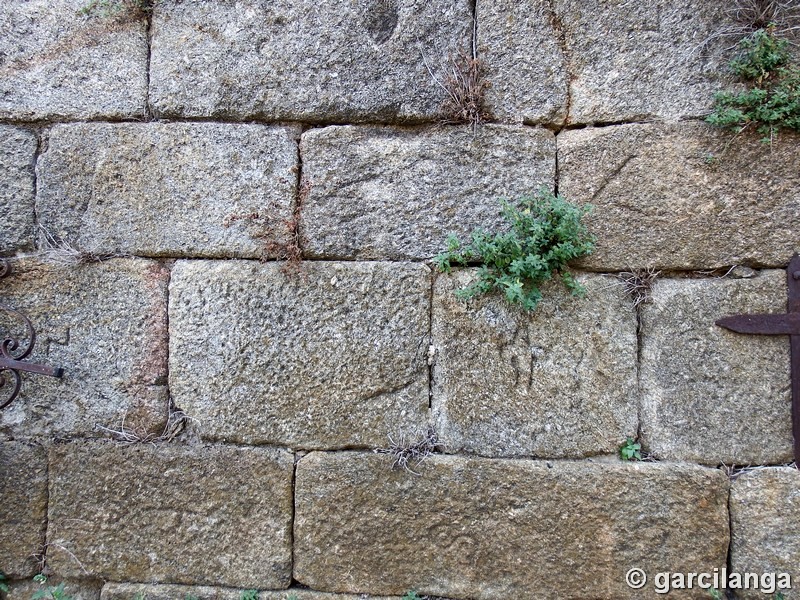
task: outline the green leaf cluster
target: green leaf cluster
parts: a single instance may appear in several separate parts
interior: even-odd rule
[[[566,287],[575,295],[583,294],[583,288],[566,269],[567,263],[593,252],[595,240],[581,220],[591,207],[579,207],[552,193],[543,187],[534,196],[524,198],[513,204],[502,200],[502,213],[511,226],[509,231],[491,234],[481,230],[474,230],[470,243],[463,245],[454,234],[447,238],[447,250],[434,259],[435,265],[442,272],[449,273],[454,265],[467,265],[473,262],[480,262],[479,279],[474,283],[456,292],[461,299],[468,299],[478,295],[495,291],[501,292],[509,303],[519,305],[527,311],[533,311],[541,299],[540,285],[558,274]]]
[[[730,64],[731,70],[748,85],[748,90],[739,93],[724,92],[716,93],[714,111],[706,119],[709,123],[739,132],[754,124],[760,133],[766,136],[763,141],[770,141],[774,133],[782,128],[800,131],[800,67],[792,63],[788,40],[777,37],[772,27],[758,30],[740,42],[741,53]]]
[[[39,589],[31,596],[31,600],[74,600],[72,596],[68,595],[65,591],[65,585],[63,582],[58,584],[57,586],[50,586],[46,585],[47,578],[44,575],[40,574],[34,577],[34,581],[44,586]]]
[[[625,442],[620,448],[620,457],[624,460],[629,461],[642,459],[641,452],[641,444],[628,437]]]

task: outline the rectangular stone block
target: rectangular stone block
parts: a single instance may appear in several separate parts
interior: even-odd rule
[[[717,35],[734,27],[741,31],[741,24],[731,22],[732,9],[728,3],[699,0],[681,0],[666,3],[641,0],[633,2],[614,2],[607,0],[553,0],[555,25],[563,40],[570,85],[568,122],[573,123],[615,122],[659,118],[677,120],[682,117],[702,116],[711,110],[714,93],[724,87],[729,76],[728,63],[734,54],[730,49],[741,38]],[[516,41],[526,64],[539,60],[537,38],[529,35]],[[509,18],[523,19],[528,4],[518,3]],[[524,88],[525,79],[517,75],[513,80],[517,87]]]
[[[293,455],[285,451],[265,448],[153,445],[122,446],[94,441],[53,446],[50,452],[50,491],[48,535],[48,566],[66,577],[92,576],[108,580],[198,584],[248,588],[283,588],[289,586],[292,562],[291,549]]]
[[[53,127],[47,151],[39,158],[37,208],[40,223],[54,235],[83,250],[153,256],[247,257],[260,258],[277,255],[276,247],[287,242],[290,234],[285,221],[290,218],[297,187],[298,155],[294,128],[241,124],[197,123],[85,123]]]
[[[46,581],[41,583],[30,580],[15,582],[9,585],[9,592],[4,596],[4,600],[31,600],[35,594],[44,592],[48,589],[64,584],[64,592],[68,600],[100,600],[102,582],[90,580],[72,580],[64,581],[58,574],[50,574]],[[52,595],[45,595],[49,599]],[[130,600],[132,596],[125,600]]]
[[[473,228],[495,229],[504,226],[499,197],[514,199],[531,194],[542,186],[552,189],[555,175],[555,139],[552,133],[543,129],[487,125],[474,132],[468,127],[452,127],[429,130],[405,130],[390,128],[338,126],[312,130],[304,134],[301,144],[304,183],[308,188],[302,221],[307,253],[311,257],[403,260],[428,258],[444,250],[447,234],[469,235]]]
[[[798,587],[800,580],[800,472],[795,467],[757,469],[739,476],[732,485],[730,499],[731,523],[731,570],[739,573],[774,574],[789,574],[793,590],[781,590],[787,600],[800,598]],[[750,589],[737,592],[737,598],[765,598],[764,593]]]
[[[565,33],[552,6],[552,0],[533,0],[523,3],[513,0],[498,0],[491,2],[476,2],[478,24],[477,39],[478,55],[485,66],[485,78],[490,84],[485,93],[486,103],[492,115],[498,120],[516,122],[562,124],[567,118],[570,75],[567,62]]]
[[[89,436],[99,426],[119,428],[124,418],[127,428],[144,434],[151,432],[161,433],[167,414],[167,286],[170,272],[156,262],[137,259],[116,259],[105,262],[60,268],[29,260],[13,263],[14,274],[4,279],[0,288],[0,306],[13,307],[29,318],[36,333],[35,347],[27,362],[64,368],[63,379],[23,373],[21,393],[18,398],[0,412],[0,431],[16,438],[50,438],[58,436]],[[14,353],[17,357],[30,345],[28,332],[19,317],[0,311],[0,331],[8,332],[21,343]],[[2,400],[9,398],[10,386],[0,388]],[[7,382],[13,383],[9,372],[5,372]]]
[[[207,586],[163,585],[138,584],[134,583],[107,583],[103,588],[100,600],[129,600],[133,599],[148,600],[183,600],[188,597],[198,600],[241,600],[242,590]],[[259,600],[402,600],[398,597],[355,595],[318,592],[304,589],[289,588],[283,591],[260,591],[257,596]]]
[[[784,313],[786,309],[786,274],[782,271],[765,271],[751,279],[665,279],[657,281],[652,292],[652,303],[643,306],[640,381],[642,397],[641,426],[646,446],[656,457],[668,460],[686,460],[709,464],[767,464],[791,461],[792,453],[789,342],[788,337],[737,334],[714,324],[716,320],[725,316],[746,313]]]
[[[187,261],[175,265],[170,288],[170,390],[178,406],[200,419],[201,435],[206,439],[248,443],[268,443],[308,449],[386,446],[388,436],[424,431],[427,423],[430,272],[423,264],[306,262],[298,274],[285,274],[278,263]]]
[[[454,292],[475,280],[477,270],[458,270],[452,276],[440,275],[435,282],[433,306],[433,343],[436,352],[433,373],[432,404],[439,437],[447,452],[466,452],[489,456],[580,457],[603,453],[615,453],[627,436],[635,437],[637,429],[636,319],[633,308],[623,297],[617,282],[609,277],[580,275],[579,279],[588,289],[585,298],[574,298],[565,289],[554,284],[544,287],[544,300],[532,314],[510,305],[500,295],[484,296],[466,303],[456,297]]]
[[[47,491],[48,473],[46,451],[40,446],[33,446],[18,442],[0,443],[0,516],[0,571],[9,579],[31,576],[38,572],[37,565],[32,555],[41,552],[44,546],[48,496]]]
[[[268,3],[164,0],[154,10],[150,88],[150,99],[156,111],[165,116],[248,118],[334,122],[370,121],[374,122],[417,121],[441,118],[445,93],[441,86],[451,56],[468,52],[473,21],[467,0],[359,0],[347,3],[328,1],[312,4],[289,0]]]
[[[652,586],[633,590],[624,583],[627,571],[635,566],[650,574],[665,571],[709,571],[725,565],[728,542],[728,480],[721,471],[687,465],[527,461],[435,456],[421,464],[419,476],[392,469],[390,457],[364,453],[311,453],[297,465],[294,578],[302,584],[333,591],[347,590],[376,594],[400,594],[412,587],[425,594],[484,600],[503,598],[547,600],[569,597],[614,598],[659,598]]]
[[[82,0],[4,0],[0,5],[0,31],[4,31],[0,44],[0,118],[14,120],[116,118],[141,117],[146,111],[148,56],[147,24],[145,19],[126,14],[90,19],[80,14],[81,9],[92,3]]]
[[[586,223],[598,239],[596,252],[579,264],[592,269],[618,271],[651,266],[668,269],[707,269],[739,264],[753,266],[785,266],[794,251],[800,249],[800,156],[796,151],[800,136],[785,134],[771,147],[759,141],[760,136],[743,134],[734,139],[731,134],[702,123],[685,123],[669,125],[628,125],[567,131],[558,136],[559,191],[569,199],[595,205]]]
[[[0,253],[7,253],[20,249],[24,250],[33,248],[35,226],[34,221],[34,201],[35,187],[34,166],[38,142],[35,134],[25,129],[7,126],[0,126],[0,216]]]

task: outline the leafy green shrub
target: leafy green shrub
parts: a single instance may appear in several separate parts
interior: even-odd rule
[[[258,600],[258,591],[254,589],[247,590],[243,590],[240,594],[239,599],[242,600]]]
[[[641,444],[628,437],[625,442],[620,448],[620,457],[624,460],[628,461],[637,460],[642,460],[641,449]]]
[[[34,581],[35,581],[43,586],[31,596],[31,600],[74,600],[73,597],[66,594],[64,587],[65,585],[63,582],[54,587],[54,586],[45,585],[48,579],[43,575],[39,574],[34,577]]]
[[[9,592],[9,588],[5,582],[6,578],[4,573],[0,571],[0,592],[7,593]]]
[[[533,311],[541,299],[540,284],[552,278],[553,274],[559,274],[564,285],[576,296],[585,291],[566,268],[568,262],[591,253],[594,248],[594,240],[581,220],[591,207],[578,207],[542,188],[532,197],[526,197],[514,204],[502,200],[503,214],[512,227],[509,232],[490,234],[477,229],[472,233],[471,242],[463,247],[457,237],[452,235],[447,238],[447,250],[433,260],[440,271],[450,273],[453,264],[467,265],[471,262],[480,261],[479,279],[471,285],[456,292],[461,299],[468,299],[487,292],[500,291],[510,303],[521,305],[525,310]]]
[[[777,36],[773,27],[758,30],[740,42],[741,54],[730,63],[731,70],[748,85],[748,90],[739,93],[723,92],[716,94],[714,112],[706,118],[708,123],[740,132],[753,124],[764,137],[764,141],[770,141],[775,132],[783,128],[800,131],[800,69],[796,64],[792,64],[788,41]]]

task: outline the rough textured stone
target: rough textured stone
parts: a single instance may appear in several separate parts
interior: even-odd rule
[[[110,124],[86,123],[56,126],[51,133],[48,150],[40,158],[37,169],[39,177],[37,204],[40,223],[56,236],[79,248],[100,252],[119,252],[148,256],[261,257],[276,254],[268,245],[284,243],[289,239],[285,221],[290,217],[296,189],[298,161],[294,129],[241,124],[188,123]]]
[[[429,269],[423,265],[382,263],[304,263],[301,273],[285,275],[277,263],[190,261],[175,265],[170,290],[170,389],[178,405],[200,419],[201,434],[208,439],[288,445],[303,448],[371,447],[387,445],[387,436],[424,430],[428,411],[428,372],[427,365],[430,289]]]
[[[770,468],[752,471],[737,478],[731,488],[730,504],[732,536],[731,549],[731,567],[734,572],[777,573],[789,573],[795,591],[784,591],[787,600],[800,599],[800,591],[796,588],[800,579],[800,472],[795,468]],[[755,598],[765,598],[762,593],[750,591],[736,597]]]
[[[41,551],[44,544],[47,506],[47,462],[45,450],[38,446],[31,446],[16,442],[0,443],[0,520],[0,572],[8,578],[31,576],[37,572],[36,563],[30,556]]]
[[[523,3],[512,0],[477,2],[478,38],[478,54],[484,64],[486,81],[491,84],[485,92],[485,99],[494,118],[529,123],[563,123],[568,109],[569,75],[565,58],[563,32],[554,27],[556,16],[551,7],[552,0],[533,0]]]
[[[240,600],[242,591],[237,589],[202,586],[128,584],[122,583],[108,583],[103,587],[101,600],[131,600],[139,597],[143,600],[182,600],[189,596],[201,600]],[[401,600],[397,597],[340,594],[319,592],[301,589],[290,588],[284,591],[263,591],[258,594],[258,600]]]
[[[652,304],[645,305],[642,314],[642,334],[640,382],[642,396],[641,425],[646,445],[658,458],[696,461],[709,464],[765,464],[791,461],[792,443],[789,368],[789,342],[786,336],[762,336],[737,334],[715,325],[715,320],[728,315],[747,313],[783,313],[786,309],[786,274],[781,271],[764,271],[756,279],[657,280],[652,293]]]
[[[344,126],[312,130],[303,135],[301,144],[304,178],[308,191],[303,213],[303,229],[308,256],[331,258],[427,258],[443,250],[448,233],[466,236],[477,226],[489,229],[503,225],[499,197],[515,198],[531,193],[541,186],[552,188],[555,174],[554,135],[547,130],[486,125],[474,133],[469,127],[451,127],[420,131],[385,128]]]
[[[202,0],[194,2],[164,0],[154,10],[150,89],[153,106],[160,114],[236,118],[252,116],[303,121],[419,121],[440,117],[445,93],[441,86],[450,56],[468,50],[472,20],[467,0],[357,0],[346,3],[327,1],[312,5],[292,0],[258,2]]]
[[[110,580],[208,584],[247,588],[286,588],[290,582],[293,455],[285,451],[261,448],[138,445],[123,447],[108,443],[96,442],[53,446],[50,455],[51,472],[48,535],[48,566],[67,576],[92,576]],[[64,549],[70,551],[82,564],[85,572]]]
[[[740,36],[717,36],[732,27],[728,3],[702,0],[680,0],[676,2],[620,2],[613,0],[554,0],[556,15],[555,25],[564,39],[570,83],[569,121],[573,123],[607,122],[658,117],[672,119],[706,114],[712,106],[714,92],[724,87],[732,52],[725,50],[737,42]],[[538,60],[536,39],[525,38],[518,41],[528,61]],[[526,4],[516,4],[518,14],[527,10]],[[517,86],[524,87],[525,79],[514,79]]]
[[[731,134],[701,123],[685,123],[674,125],[629,125],[568,131],[558,136],[559,191],[572,201],[590,202],[596,207],[586,222],[598,238],[597,251],[580,264],[598,270],[621,270],[651,266],[680,269],[700,269],[743,264],[754,266],[785,266],[794,251],[800,250],[800,156],[796,151],[800,136],[785,134],[771,147],[759,141],[759,135],[741,135],[734,139]]]
[[[390,469],[391,458],[367,453],[311,453],[297,465],[294,579],[315,588],[397,595],[414,586],[420,593],[479,599],[514,598],[539,600],[563,597],[566,588],[572,597],[613,598],[655,598],[652,587],[633,591],[625,585],[625,573],[635,565],[649,573],[664,571],[704,571],[725,565],[728,540],[728,481],[721,471],[687,465],[559,463],[438,456],[430,457],[420,468],[421,476]]]
[[[0,5],[0,78],[0,118],[24,120],[66,118],[131,117],[144,115],[146,106],[148,51],[145,19],[106,18],[88,19],[78,14],[81,9],[89,4],[86,0],[4,0]]]
[[[15,262],[13,276],[3,280],[0,290],[0,306],[12,306],[30,318],[37,334],[36,345],[28,361],[65,369],[63,379],[24,374],[21,395],[0,413],[0,429],[18,437],[90,435],[97,425],[118,428],[125,417],[126,428],[160,433],[167,413],[167,285],[170,273],[156,262],[143,260],[115,259],[109,261],[66,268],[53,267],[31,261]],[[20,322],[0,312],[0,331],[14,331],[17,337],[27,334]]]
[[[448,452],[467,452],[493,456],[579,457],[594,454],[615,452],[626,437],[637,434],[636,322],[634,311],[614,279],[600,276],[580,276],[588,291],[584,299],[573,298],[562,286],[547,285],[543,302],[530,314],[508,304],[500,295],[487,296],[464,303],[453,292],[474,280],[475,270],[460,270],[452,276],[439,275],[435,285],[433,308],[433,342],[436,352],[433,374],[433,409],[440,438]]]
[[[35,187],[34,164],[38,141],[35,134],[23,129],[5,126],[0,126],[0,213],[3,217],[0,223],[0,252],[7,252],[19,249],[26,249],[33,246],[34,230],[34,191]]]
[[[102,581],[76,580],[65,581],[56,574],[51,574],[45,583],[39,583],[30,580],[9,584],[10,591],[4,596],[5,600],[30,600],[37,593],[49,587],[55,587],[64,582],[64,591],[70,600],[100,600],[101,596]],[[132,600],[133,596],[129,596],[124,600]]]

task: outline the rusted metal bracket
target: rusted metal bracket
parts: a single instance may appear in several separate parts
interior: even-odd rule
[[[787,272],[788,301],[786,314],[747,314],[731,316],[717,320],[716,324],[738,333],[768,335],[790,335],[791,359],[790,363],[791,375],[792,407],[792,420],[794,440],[794,455],[795,461],[800,467],[800,256],[796,252],[790,261]]]
[[[21,321],[25,326],[27,334],[21,338],[17,338],[10,335],[0,342],[0,410],[8,406],[19,394],[22,382],[21,372],[26,372],[60,378],[63,374],[63,369],[36,364],[24,362],[34,349],[36,338],[36,334],[31,322],[27,317],[15,310],[0,306],[0,310]],[[11,273],[10,262],[0,257],[0,279]],[[10,393],[6,394],[3,389],[10,387]],[[27,345],[21,343],[20,339],[27,340]]]

